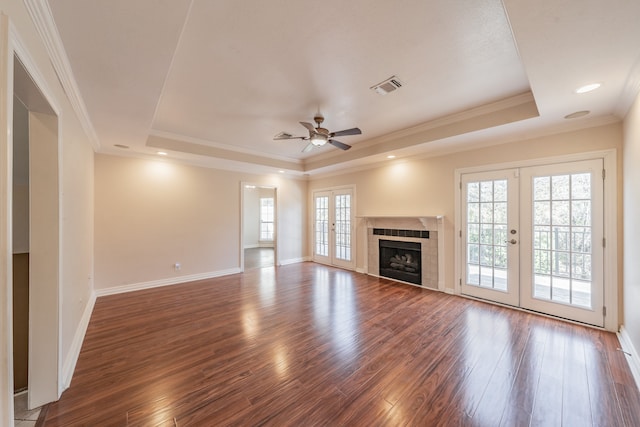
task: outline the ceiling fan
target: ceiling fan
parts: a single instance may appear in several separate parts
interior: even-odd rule
[[[318,112],[313,119],[317,125],[315,128],[311,123],[305,122],[301,122],[299,123],[309,131],[309,136],[307,137],[294,136],[285,132],[281,132],[274,136],[274,140],[302,139],[310,143],[301,151],[307,152],[313,149],[313,148],[322,146],[328,143],[343,150],[348,150],[352,146],[333,139],[335,137],[353,135],[358,135],[362,133],[359,128],[353,128],[335,132],[330,132],[325,128],[319,127],[324,120],[324,117]]]

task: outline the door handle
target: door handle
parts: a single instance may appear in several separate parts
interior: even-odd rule
[[[517,243],[517,240],[515,239],[510,239],[512,240],[505,241],[505,243],[509,243],[512,244],[512,245]]]

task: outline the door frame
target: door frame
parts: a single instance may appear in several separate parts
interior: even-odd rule
[[[240,273],[245,271],[244,241],[245,199],[246,186],[254,186],[256,189],[261,188],[273,189],[274,205],[274,236],[273,240],[274,260],[274,267],[279,265],[278,260],[278,187],[274,185],[265,185],[253,183],[254,182],[241,181],[240,184],[240,237],[239,235],[240,240],[239,244],[240,250]]]
[[[519,273],[519,245],[506,244],[507,258],[507,291],[499,290],[482,286],[467,285],[467,280],[460,281],[460,293],[469,296],[485,299],[512,306],[517,306],[520,298]],[[507,181],[507,199],[509,204],[519,205],[519,188],[518,169],[513,168],[493,171],[482,172],[475,174],[484,176],[471,179],[470,182],[503,180]],[[505,231],[507,238],[514,237],[520,241],[520,230],[518,210],[514,210],[507,208],[507,229],[516,230],[517,234],[513,236]],[[468,221],[464,221],[466,216],[461,213],[461,222],[460,227],[462,231],[461,242],[468,238]],[[466,279],[468,263],[460,254],[461,264],[467,265],[463,271],[461,267],[461,277]],[[468,246],[466,243],[460,246],[460,250],[464,251],[466,259]],[[461,189],[461,195],[464,195],[464,182]],[[509,265],[517,267],[509,269]],[[465,175],[461,175],[462,180]]]
[[[31,80],[28,90],[37,90],[39,98],[48,105],[39,105],[35,109],[29,104],[30,115],[43,107],[56,127],[49,135],[48,142],[56,144],[51,149],[55,156],[48,165],[55,169],[55,193],[44,202],[49,213],[55,211],[55,230],[51,230],[58,240],[49,247],[54,254],[55,260],[48,266],[49,280],[34,287],[30,280],[29,337],[29,407],[36,407],[58,399],[65,387],[65,375],[63,363],[61,342],[62,332],[61,314],[62,292],[62,252],[63,244],[62,223],[63,213],[62,146],[59,104],[8,15],[0,14],[0,102],[3,106],[4,113],[0,115],[0,150],[8,161],[0,163],[0,208],[5,214],[0,227],[0,264],[5,272],[0,277],[0,303],[8,319],[0,328],[0,350],[5,361],[0,368],[2,372],[0,384],[0,422],[9,425],[13,420],[13,356],[12,352],[13,328],[11,319],[13,311],[12,290],[12,211],[13,185],[12,170],[13,146],[12,135],[13,99],[16,80],[14,73],[14,63],[17,58]],[[35,307],[45,308],[46,313],[36,311]],[[34,218],[30,215],[31,229]]]
[[[590,198],[592,219],[589,225],[593,243],[590,255],[593,259],[604,261],[604,247],[597,242],[602,242],[603,220],[604,209],[597,211],[596,206],[603,206],[604,187],[601,174],[603,167],[603,162],[601,158],[583,161],[525,168],[521,169],[522,185],[520,191],[523,199],[527,203],[526,208],[520,211],[522,222],[530,226],[522,229],[520,235],[521,246],[530,248],[531,252],[521,259],[521,268],[532,272],[528,278],[530,287],[521,296],[520,305],[533,311],[538,311],[559,316],[571,313],[568,317],[574,320],[598,326],[605,326],[597,322],[603,321],[605,316],[601,309],[604,304],[603,288],[592,286],[591,301],[592,307],[584,307],[571,303],[567,304],[551,299],[538,298],[534,297],[536,282],[536,273],[531,271],[533,268],[533,255],[536,250],[532,248],[534,240],[533,230],[535,226],[532,212],[535,202],[533,198],[533,178],[540,176],[547,177],[587,173],[593,176]],[[603,263],[598,266],[594,264],[590,271],[591,277],[590,283],[604,283],[603,270]],[[602,300],[602,305],[593,304]],[[543,276],[552,277],[551,272]],[[550,193],[550,200],[554,199]]]
[[[337,265],[333,264],[330,256],[328,265],[355,271],[357,255],[356,251],[357,247],[356,218],[356,184],[345,185],[333,187],[312,189],[309,193],[309,221],[310,227],[309,238],[309,259],[314,262],[323,263],[315,259],[315,194],[323,192],[331,192],[348,190],[351,191],[351,248],[351,261],[350,265],[343,264]],[[330,244],[335,243],[330,237]],[[333,206],[333,202],[330,200],[330,206]]]
[[[462,233],[461,226],[462,210],[461,197],[461,175],[468,173],[485,172],[504,169],[531,167],[559,163],[598,159],[602,159],[606,173],[606,177],[604,181],[604,214],[603,232],[605,240],[603,273],[604,285],[604,304],[606,308],[606,314],[604,320],[604,329],[613,332],[617,332],[619,327],[618,274],[618,193],[617,184],[618,178],[616,149],[603,150],[549,157],[484,165],[455,169],[454,174],[455,183],[454,210],[455,231],[454,254],[454,293],[462,296],[461,289],[462,277],[461,258],[462,246],[461,237]]]

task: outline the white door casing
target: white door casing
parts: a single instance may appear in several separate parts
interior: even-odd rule
[[[313,261],[349,269],[355,269],[354,233],[355,229],[355,210],[353,192],[353,187],[328,190],[314,191],[312,196],[313,204],[313,236],[312,240],[313,250]]]
[[[490,168],[487,173],[478,168],[468,171],[455,171],[460,183],[459,202],[456,212],[460,238],[456,243],[458,263],[456,268],[460,283],[457,292],[614,330],[617,326],[617,320],[604,314],[605,300],[615,302],[616,252],[615,243],[615,211],[615,182],[604,182],[605,168],[615,169],[615,152],[607,152],[579,155],[507,165],[509,169]],[[488,200],[473,199],[469,207],[470,185],[476,182],[494,183],[502,179],[510,181],[515,177],[518,196],[513,197],[509,191],[508,225],[508,238],[503,240],[504,230],[497,230],[500,221],[491,222],[490,226],[495,227],[492,242],[487,239],[488,233],[473,235],[476,229],[481,230],[489,209],[485,206],[483,219],[481,209],[482,203],[489,204]],[[514,271],[518,271],[517,290],[489,283],[493,277],[485,274],[502,265],[486,255],[490,244],[494,254],[506,240],[509,264],[507,284],[511,284]],[[477,247],[485,246],[485,263],[469,248],[475,243],[472,238],[478,239]],[[604,249],[604,239],[608,229],[610,243]],[[513,248],[517,248],[516,263],[512,262]],[[513,222],[514,211],[518,221]],[[485,273],[483,284],[481,271]],[[547,185],[548,191],[541,191]]]

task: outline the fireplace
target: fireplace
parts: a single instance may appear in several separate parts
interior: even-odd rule
[[[382,276],[422,286],[422,271],[421,267],[422,261],[421,246],[420,242],[389,240],[379,239],[379,275]]]
[[[366,250],[364,272],[379,277],[385,277],[415,286],[445,291],[443,271],[444,267],[444,216],[417,216],[413,217],[405,216],[361,216],[359,225],[367,228],[366,239],[364,245]],[[407,251],[418,251],[411,254],[411,262],[419,261],[419,269],[412,271],[415,267],[409,264],[409,269],[391,268],[390,258],[395,257],[396,253],[390,253],[381,258],[380,253],[387,244],[381,241],[390,241],[397,245],[393,249],[399,252],[400,262],[403,254],[406,260]],[[407,246],[397,246],[398,243],[412,243]]]

